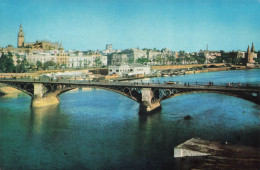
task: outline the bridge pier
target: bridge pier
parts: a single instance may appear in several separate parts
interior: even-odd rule
[[[41,83],[33,83],[34,87],[34,95],[32,97],[31,103],[31,107],[45,107],[51,105],[57,104],[61,102],[60,101],[56,93],[50,93],[44,96],[44,94],[46,90],[44,87],[45,86]]]
[[[140,103],[140,113],[150,113],[161,109],[161,105],[160,102],[156,101],[154,101],[152,100],[154,96],[153,92],[152,92],[151,88],[142,88],[142,101]]]

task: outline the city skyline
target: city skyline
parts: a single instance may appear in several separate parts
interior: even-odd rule
[[[167,0],[153,1],[140,0],[128,1],[114,1],[110,0],[106,1],[94,1],[90,0],[82,2],[78,0],[72,1],[34,1],[30,0],[20,1],[11,1],[4,0],[0,2],[1,19],[0,36],[0,46],[4,47],[10,44],[17,47],[17,36],[20,24],[22,24],[25,37],[25,42],[34,42],[37,40],[46,40],[54,42],[62,42],[65,49],[94,50],[98,49],[100,50],[105,49],[105,44],[113,44],[113,49],[142,48],[158,48],[156,49],[168,48],[175,51],[184,50],[190,52],[206,49],[207,43],[210,50],[223,50],[227,51],[238,50],[246,51],[248,45],[254,42],[257,51],[260,49],[260,24],[258,20],[260,17],[260,4],[259,0],[227,0],[229,1],[215,0],[208,1],[202,0],[168,1]]]

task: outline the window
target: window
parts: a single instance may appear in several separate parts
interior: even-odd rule
[[[116,72],[119,72],[119,70],[116,70]]]

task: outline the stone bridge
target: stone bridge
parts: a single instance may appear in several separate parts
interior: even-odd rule
[[[140,112],[150,112],[161,108],[161,101],[175,96],[191,93],[217,93],[229,95],[234,96],[248,100],[255,103],[260,104],[260,85],[254,85],[248,84],[244,86],[239,85],[235,86],[216,85],[176,84],[171,84],[149,83],[117,82],[96,82],[80,80],[44,80],[22,79],[0,79],[0,83],[10,86],[19,90],[27,94],[32,97],[31,103],[31,107],[42,107],[50,105],[59,103],[59,95],[70,90],[81,87],[88,87],[99,88],[112,91],[118,93],[127,97],[139,103],[140,105]]]

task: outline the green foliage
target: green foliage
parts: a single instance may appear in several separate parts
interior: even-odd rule
[[[0,72],[6,73],[10,73],[15,72],[15,68],[13,58],[12,60],[12,55],[9,51],[7,55],[6,56],[3,52],[0,59]]]
[[[36,65],[38,70],[42,68],[43,67],[43,63],[41,61],[37,61]]]
[[[174,63],[176,60],[174,56],[172,55],[166,55],[167,58],[169,62]]]
[[[17,61],[16,72],[21,73],[22,73],[26,72],[28,67],[29,67],[29,63],[25,57],[21,62],[19,59]]]
[[[51,66],[54,66],[52,67],[56,66],[56,63],[53,61],[49,61],[45,62],[43,67],[45,68],[43,69],[47,69]]]
[[[140,58],[139,58],[135,61],[138,63],[143,64],[149,62],[149,59],[145,58],[146,57],[142,57]]]
[[[129,64],[134,63],[134,58],[129,58],[128,63],[131,63]]]
[[[204,64],[206,59],[205,56],[194,56],[194,59],[197,60],[198,64]]]
[[[101,65],[102,63],[100,57],[96,57],[94,61],[95,63],[96,68],[97,67]]]

